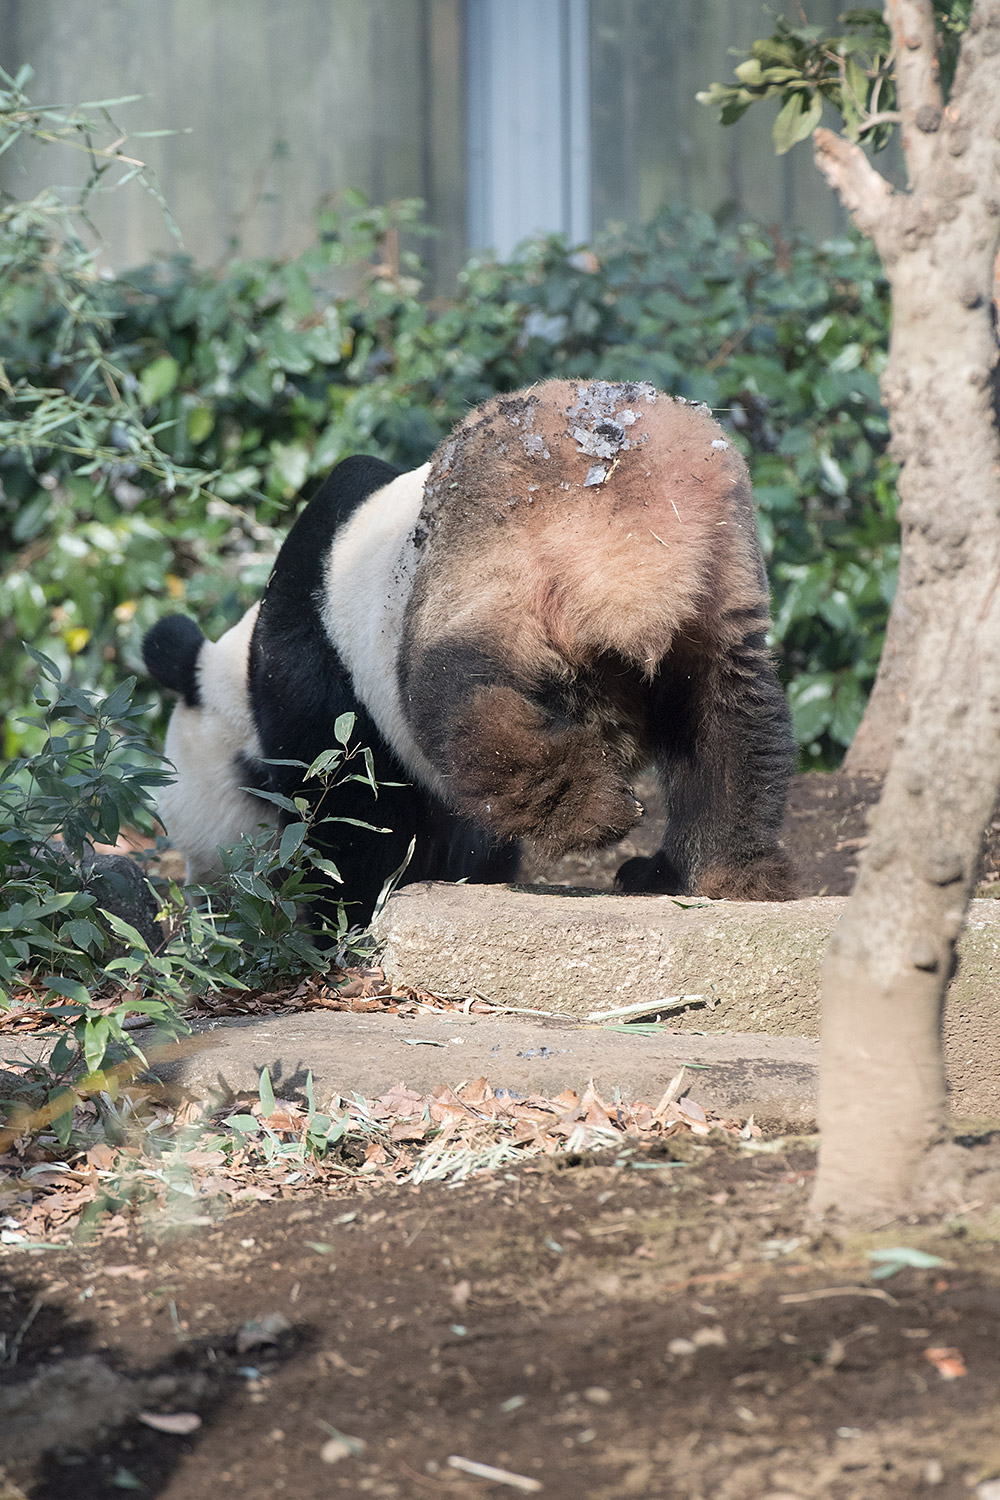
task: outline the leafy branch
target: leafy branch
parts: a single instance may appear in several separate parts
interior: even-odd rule
[[[97,252],[84,244],[84,229],[96,239],[87,204],[96,192],[114,190],[134,180],[157,201],[173,234],[180,236],[148,165],[123,149],[128,138],[109,111],[140,96],[83,104],[72,109],[32,104],[25,91],[33,73],[26,65],[13,76],[0,68],[0,155],[35,144],[72,148],[87,157],[88,173],[75,199],[47,188],[25,203],[0,192],[0,284],[10,293],[29,283],[44,300],[50,329],[49,382],[43,385],[21,373],[11,373],[12,359],[0,360],[0,452],[18,452],[34,468],[55,452],[86,461],[75,469],[102,485],[125,458],[173,489],[181,482],[194,489],[212,481],[204,472],[183,471],[162,454],[156,428],[147,427],[134,383],[109,357],[107,346],[115,315],[109,287],[97,264]],[[11,341],[16,366],[17,328]]]
[[[825,103],[839,113],[847,140],[882,149],[901,120],[895,83],[896,55],[892,35],[879,9],[863,8],[848,10],[841,18],[846,31],[832,36],[819,27],[793,24],[778,16],[772,36],[754,42],[745,60],[735,68],[736,85],[717,83],[697,95],[698,101],[718,109],[722,125],[734,124],[757,101],[777,97],[782,104],[772,129],[777,154],[783,154],[811,135],[820,122]],[[941,87],[947,97],[955,67],[960,39],[968,23],[973,0],[935,0],[934,15],[937,32]]]

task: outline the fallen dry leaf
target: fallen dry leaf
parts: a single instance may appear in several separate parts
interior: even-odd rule
[[[295,1102],[277,1098],[274,1110],[267,1117],[261,1116],[262,1122],[270,1129],[278,1133],[294,1133],[306,1124],[308,1118],[305,1111]]]
[[[202,1418],[195,1413],[188,1412],[170,1413],[138,1412],[138,1420],[148,1427],[161,1432],[174,1435],[185,1435],[196,1431],[202,1424]]]
[[[345,1133],[337,1148],[317,1157],[306,1143],[307,1113],[297,1101],[277,1100],[267,1124],[295,1148],[285,1157],[268,1161],[259,1143],[233,1135],[226,1123],[232,1107],[168,1103],[147,1093],[133,1103],[137,1119],[153,1120],[159,1131],[189,1138],[200,1128],[203,1144],[183,1149],[184,1164],[198,1197],[237,1203],[324,1191],[350,1192],[359,1180],[403,1182],[422,1172],[446,1178],[453,1163],[463,1176],[493,1169],[503,1151],[525,1158],[582,1149],[607,1148],[612,1138],[633,1148],[683,1132],[703,1136],[718,1128],[736,1137],[747,1130],[740,1122],[711,1114],[687,1095],[676,1100],[682,1080],[678,1075],[653,1107],[648,1101],[606,1102],[591,1082],[582,1097],[570,1088],[551,1098],[538,1095],[519,1098],[479,1077],[454,1088],[443,1083],[424,1095],[400,1082],[374,1101],[334,1095],[324,1111],[343,1122]],[[132,1220],[171,1203],[171,1188],[140,1132],[132,1144],[118,1148],[96,1147],[67,1164],[64,1153],[29,1136],[18,1137],[0,1160],[9,1187],[3,1204],[11,1232],[51,1243],[71,1239],[84,1213],[102,1194],[104,1172],[140,1173],[141,1192],[127,1212],[99,1218],[93,1227],[103,1238],[127,1235]],[[286,1000],[329,983],[319,975],[280,995]],[[380,972],[366,972],[367,985],[381,984]],[[244,1105],[260,1119],[260,1100]]]
[[[924,1349],[924,1357],[936,1368],[943,1379],[951,1380],[965,1376],[967,1372],[967,1368],[958,1349],[949,1347],[939,1347],[935,1346]]]

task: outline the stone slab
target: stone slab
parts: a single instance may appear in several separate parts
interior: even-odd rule
[[[332,1093],[377,1097],[399,1082],[425,1093],[442,1082],[454,1086],[485,1075],[495,1089],[553,1096],[569,1086],[581,1092],[592,1078],[603,1098],[610,1099],[618,1088],[624,1100],[644,1099],[654,1104],[682,1063],[690,1067],[683,1090],[706,1107],[742,1118],[751,1113],[763,1123],[797,1129],[812,1129],[816,1108],[818,1044],[812,1040],[759,1036],[637,1035],[567,1020],[446,1013],[408,1018],[340,1012],[309,1012],[211,1022],[196,1029],[204,1048],[155,1070],[199,1097],[222,1101],[242,1092],[256,1092],[261,1068],[268,1067],[276,1094],[300,1094],[311,1070],[317,1099],[325,1102]]]
[[[498,1004],[533,1007],[577,1017],[601,1009],[682,994],[702,994],[715,1005],[710,1013],[696,1007],[676,1016],[679,1031],[765,1033],[775,1037],[819,1037],[821,965],[827,942],[847,898],[819,897],[784,903],[746,903],[612,895],[541,888],[421,884],[405,887],[390,899],[375,926],[389,978],[442,994],[480,995]],[[950,988],[945,1020],[945,1045],[955,1109],[964,1114],[1000,1114],[1000,900],[974,900],[959,947],[959,970]]]

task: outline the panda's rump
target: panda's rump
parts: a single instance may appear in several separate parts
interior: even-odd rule
[[[174,847],[183,853],[186,863],[186,877],[188,884],[202,884],[221,873],[218,848],[233,844],[260,826],[274,828],[279,820],[274,805],[244,789],[258,780],[253,754],[254,744],[242,747],[235,742],[225,716],[209,708],[191,708],[183,701],[176,706],[170,721],[164,747],[166,759],[176,768],[177,779],[161,788],[156,809]]]
[[[695,623],[702,634],[723,623],[728,610],[755,607],[765,597],[746,466],[707,411],[660,395],[647,386],[549,382],[515,398],[498,398],[473,414],[435,456],[427,482],[428,542],[411,604],[409,634],[415,648],[453,633],[496,642],[508,660],[528,676],[584,668],[610,651],[652,676],[678,636]]]

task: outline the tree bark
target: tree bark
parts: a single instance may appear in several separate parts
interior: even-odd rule
[[[824,972],[820,1117],[822,1144],[813,1207],[863,1219],[891,1214],[911,1200],[923,1155],[945,1127],[945,1090],[940,1030],[943,1002],[972,886],[984,827],[1000,793],[1000,441],[993,408],[992,373],[998,353],[992,324],[993,265],[1000,233],[1000,0],[977,0],[948,104],[940,102],[930,0],[889,0],[886,10],[897,48],[896,72],[910,180],[908,193],[892,192],[855,146],[827,132],[816,132],[819,163],[883,258],[893,294],[893,325],[884,388],[900,481],[904,598],[893,627],[897,637],[878,688],[889,705],[891,762],[857,885],[829,948]]]
[[[912,191],[935,170],[935,152],[939,146],[941,128],[954,123],[948,119],[939,85],[933,18],[930,8],[911,0],[887,0],[886,14],[896,40],[896,75],[900,93],[902,142]],[[895,598],[890,613],[876,679],[861,721],[841,766],[847,774],[886,774],[898,735],[905,721],[916,623],[910,594],[912,576],[904,550]],[[870,203],[867,221],[850,200],[850,192],[836,182],[817,139],[817,162],[863,229],[879,242],[871,226]],[[1000,317],[1000,256],[994,262],[992,295],[996,312]]]
[[[871,775],[884,776],[888,768],[896,741],[906,717],[912,650],[916,626],[910,592],[908,557],[901,555],[896,594],[890,612],[876,677],[861,720],[842,762],[841,769],[846,775]]]

